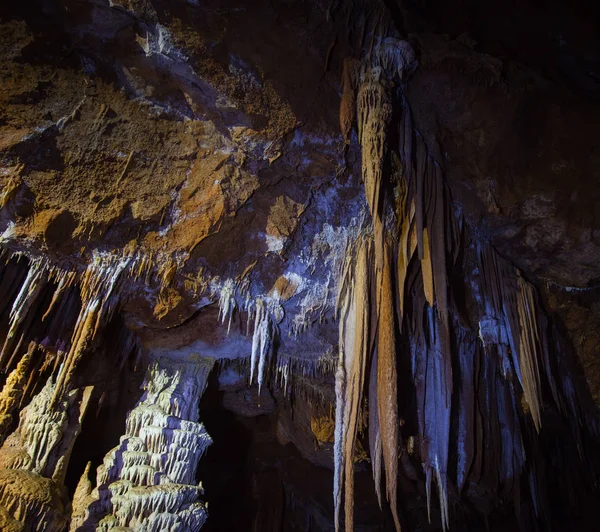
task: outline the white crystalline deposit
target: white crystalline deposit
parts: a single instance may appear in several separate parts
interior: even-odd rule
[[[118,446],[107,454],[97,472],[97,487],[87,501],[86,517],[73,519],[70,530],[118,530],[128,529],[140,531],[195,531],[200,529],[207,517],[205,506],[199,499],[203,492],[202,486],[195,483],[196,468],[202,455],[212,441],[202,424],[198,422],[198,405],[214,362],[214,358],[197,358],[193,361],[177,361],[161,358],[148,371],[143,387],[145,392],[136,406],[128,415],[125,432]]]

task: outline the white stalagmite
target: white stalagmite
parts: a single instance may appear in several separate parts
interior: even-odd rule
[[[81,424],[91,396],[92,387],[74,390],[65,395],[62,401],[50,408],[55,385],[51,378],[44,387],[20,413],[20,421],[16,430],[5,440],[0,452],[0,506],[4,509],[27,530],[38,531],[46,530],[53,531],[64,530],[68,522],[67,500],[64,482],[72,449],[81,428]],[[24,358],[30,357],[28,352]]]
[[[207,383],[208,376],[214,364],[214,358],[193,356],[190,360],[174,360],[162,358],[154,363],[149,369],[143,386],[145,393],[126,419],[126,430],[117,447],[107,454],[97,472],[97,485],[88,498],[79,497],[80,506],[75,508],[70,530],[86,530],[94,524],[92,529],[109,530],[115,527],[124,527],[140,531],[155,531],[199,530],[207,518],[206,508],[199,498],[204,491],[195,481],[196,470],[200,459],[212,440],[198,420],[198,405]]]

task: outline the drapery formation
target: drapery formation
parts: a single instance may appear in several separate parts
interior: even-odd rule
[[[336,531],[341,527],[340,511],[344,499],[346,532],[353,529],[353,466],[357,426],[368,418],[368,436],[375,489],[381,505],[383,480],[396,528],[400,530],[398,486],[399,458],[416,439],[429,509],[432,503],[432,485],[436,485],[442,528],[450,527],[451,505],[461,498],[475,500],[485,490],[513,503],[518,520],[523,520],[522,500],[529,501],[537,518],[545,518],[543,469],[536,451],[543,423],[545,405],[558,408],[580,442],[583,423],[592,434],[598,432],[575,389],[564,349],[551,327],[534,288],[512,264],[501,258],[481,234],[475,243],[461,217],[456,214],[440,163],[431,156],[424,138],[415,129],[404,93],[406,77],[415,67],[415,55],[408,42],[390,37],[373,37],[373,44],[360,61],[350,58],[344,62],[340,124],[346,144],[352,142],[352,126],[356,127],[362,155],[362,177],[371,219],[360,238],[348,248],[348,259],[342,277],[339,303],[340,351],[336,382],[336,421],[334,498]],[[399,412],[399,393],[410,395],[414,411]],[[410,359],[411,375],[397,374],[405,359]],[[414,428],[400,429],[406,418],[414,418]]]

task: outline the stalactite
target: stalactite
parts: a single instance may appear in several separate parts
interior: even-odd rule
[[[529,475],[529,494],[539,515],[543,516],[538,466],[526,468],[527,453],[521,427],[541,429],[543,393],[546,384],[557,407],[579,420],[571,379],[560,375],[558,383],[551,365],[549,351],[554,340],[544,332],[548,327],[532,286],[485,241],[476,246],[480,265],[474,280],[464,284],[478,303],[479,338],[475,338],[456,317],[457,313],[449,286],[448,273],[465,251],[469,237],[461,216],[453,208],[441,166],[430,154],[424,137],[415,130],[404,91],[405,76],[417,65],[410,44],[377,33],[378,25],[364,24],[365,32],[371,31],[357,77],[356,62],[350,59],[344,69],[340,123],[344,140],[349,142],[354,113],[351,106],[355,93],[358,137],[362,152],[362,176],[371,217],[374,242],[372,280],[376,286],[376,308],[364,323],[352,297],[361,287],[348,288],[357,278],[359,252],[350,257],[340,281],[340,359],[336,376],[336,425],[334,495],[337,531],[345,481],[346,527],[350,518],[348,496],[349,450],[354,446],[354,435],[348,433],[348,413],[356,403],[355,375],[363,379],[361,363],[366,354],[351,355],[363,340],[362,331],[370,322],[370,335],[376,340],[369,382],[369,441],[375,489],[381,503],[381,466],[385,460],[386,494],[399,529],[396,505],[397,460],[398,434],[386,434],[386,429],[397,427],[397,382],[395,354],[397,339],[403,336],[410,347],[418,427],[419,454],[422,464],[429,508],[432,482],[437,485],[443,530],[450,526],[449,498],[450,484],[449,471],[455,470],[457,491],[472,497],[471,486],[480,484],[500,498],[512,498],[518,516],[522,507],[521,477]],[[451,425],[456,427],[456,458],[449,456]],[[385,243],[388,238],[397,238],[395,258]],[[390,146],[388,132],[397,131],[398,146]],[[400,179],[384,174],[388,168],[401,170]],[[359,324],[350,332],[347,323]],[[521,392],[526,412],[521,411]],[[459,386],[453,399],[455,380]],[[392,114],[392,102],[399,110]]]
[[[213,287],[213,294],[218,294],[219,300],[219,318],[223,324],[228,319],[227,333],[230,333],[233,312],[237,305],[236,300],[236,292],[240,297],[245,295],[246,300],[241,309],[247,312],[246,332],[250,332],[252,320],[254,322],[252,337],[252,346],[250,356],[250,374],[249,379],[250,385],[256,380],[260,392],[265,382],[273,351],[273,342],[278,330],[277,324],[283,319],[284,313],[277,293],[269,296],[252,298],[244,285],[240,288],[239,284],[228,278],[224,283],[215,283]]]
[[[443,336],[441,329],[443,326],[435,309],[428,307],[426,320],[427,324],[426,341],[422,354],[424,358],[422,368],[424,372],[424,385],[422,390],[424,394],[421,424],[421,436],[423,445],[422,454],[427,485],[427,494],[431,493],[429,488],[434,475],[438,486],[441,509],[442,528],[447,529],[449,522],[447,495],[448,448],[449,444],[450,414],[449,388],[452,384],[447,381],[448,372],[446,368],[449,363]],[[430,498],[428,494],[428,507],[430,504]]]
[[[400,531],[400,524],[397,511],[397,490],[399,438],[398,431],[399,426],[397,392],[396,345],[394,315],[394,294],[392,280],[392,259],[390,245],[385,245],[384,268],[377,283],[378,291],[377,305],[378,313],[377,342],[377,403],[382,451],[385,465],[386,487],[387,499],[390,505],[396,528]]]
[[[396,279],[398,295],[398,307],[399,323],[401,326],[404,313],[405,290],[406,292],[405,282],[409,263],[414,253],[414,248],[411,249],[409,245],[409,238],[414,217],[414,203],[412,203],[410,209],[407,209],[408,187],[405,180],[401,179],[398,186],[399,189],[396,201],[396,211],[399,213],[398,218],[398,231],[399,237],[398,241],[397,264]]]
[[[225,323],[226,318],[228,321],[228,326],[227,330],[229,335],[234,310],[236,306],[235,293],[235,288],[233,280],[229,279],[222,288],[219,295],[219,318],[221,319],[221,323]]]
[[[425,218],[424,207],[424,186],[426,162],[426,148],[424,142],[418,135],[416,145],[416,165],[415,180],[416,184],[415,205],[415,213],[416,227],[417,243],[419,259],[423,260],[425,251],[424,242],[424,222]]]
[[[428,303],[432,308],[435,304],[435,299],[433,279],[433,271],[428,232],[427,227],[423,231],[423,242],[424,250],[423,257],[421,260],[421,269],[423,277],[424,294]]]
[[[380,508],[382,507],[381,485],[383,452],[380,428],[380,418],[378,406],[378,391],[377,387],[378,371],[378,356],[376,348],[372,358],[369,385],[369,416],[368,420],[369,426],[369,439],[371,463],[376,494]]]
[[[457,455],[457,475],[456,482],[459,493],[463,490],[475,455],[475,441],[473,434],[475,425],[476,391],[475,380],[478,356],[476,339],[461,327],[457,327],[457,345],[458,349],[461,381],[458,391],[458,402]]]
[[[523,383],[523,391],[531,412],[534,424],[538,433],[541,427],[540,405],[541,401],[540,382],[540,373],[538,359],[540,344],[539,333],[536,318],[536,310],[532,287],[519,276],[518,281],[518,310],[520,330],[519,362]]]
[[[357,107],[359,138],[362,149],[362,170],[365,192],[372,216],[375,239],[375,255],[377,268],[381,269],[383,265],[383,215],[381,205],[381,193],[386,137],[387,131],[392,115],[390,89],[384,85],[380,69],[366,70],[362,75],[361,84],[358,92]]]
[[[69,271],[62,271],[52,271],[50,277],[52,279],[57,279],[58,283],[57,287],[53,294],[52,299],[46,311],[42,317],[42,322],[49,316],[52,311],[63,298],[68,289],[75,283],[76,277],[75,272]]]
[[[342,84],[342,95],[340,103],[340,126],[343,138],[346,144],[350,143],[351,132],[356,116],[356,93],[355,88],[357,85],[357,80],[359,73],[359,62],[353,58],[346,58],[343,63]]]
[[[266,368],[271,345],[271,321],[268,309],[264,301],[260,298],[256,300],[255,317],[255,321],[252,342],[251,365],[250,381],[251,385],[256,374],[259,387],[259,392],[264,382]]]
[[[339,363],[336,375],[336,420],[334,450],[334,489],[335,527],[338,531],[340,527],[339,517],[342,499],[342,484],[344,488],[345,528],[347,532],[353,531],[354,489],[354,453],[366,368],[366,362],[370,345],[369,334],[370,315],[369,310],[369,283],[372,252],[369,242],[362,237],[357,244],[356,258],[349,263],[344,276],[339,302],[339,318],[340,322],[339,343]]]
[[[62,395],[68,390],[79,361],[91,344],[100,328],[107,322],[114,312],[117,306],[119,295],[119,283],[122,279],[122,274],[130,264],[131,259],[125,259],[116,261],[110,256],[105,257],[98,255],[85,271],[81,283],[81,291],[82,309],[78,317],[71,340],[71,346],[60,369],[53,401],[58,401]]]
[[[26,278],[11,308],[9,329],[0,356],[0,364],[10,370],[10,364],[13,344],[20,325],[25,321],[32,306],[34,306],[39,295],[43,289],[47,280],[48,273],[47,266],[44,260],[40,259],[36,259],[30,263]]]
[[[445,217],[446,202],[444,195],[444,187],[441,173],[441,169],[437,163],[433,162],[433,166],[431,176],[431,186],[434,192],[433,212],[428,217],[428,223],[431,227],[431,238],[432,254],[435,259],[433,262],[433,270],[436,304],[436,308],[440,316],[443,328],[442,333],[447,336],[449,333],[447,283],[446,250],[449,246],[446,242]],[[452,382],[451,374],[447,375],[448,382]]]

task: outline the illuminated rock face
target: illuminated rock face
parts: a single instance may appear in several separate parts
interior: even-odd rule
[[[158,360],[149,369],[143,386],[144,394],[136,407],[128,414],[125,434],[121,437],[119,446],[111,451],[97,471],[97,488],[86,497],[81,493],[75,495],[80,504],[71,523],[70,530],[110,530],[116,527],[123,527],[135,530],[199,530],[207,518],[207,512],[200,497],[204,491],[195,479],[198,462],[212,440],[198,420],[198,405],[215,360],[211,358],[197,358],[191,361]],[[84,481],[81,485],[81,491],[86,489]]]
[[[567,3],[539,20],[527,0],[509,18],[500,0],[465,7],[463,2],[332,1],[32,0],[35,10],[7,0],[0,7],[0,467],[0,528],[8,530],[196,530],[205,525],[218,531],[230,513],[246,516],[233,530],[326,529],[482,529],[504,519],[509,529],[566,528],[561,519],[596,511],[591,499],[599,476],[600,334],[600,243],[597,144],[599,73],[592,59],[599,45],[594,19]],[[210,467],[214,448],[232,450],[245,465],[232,485]],[[211,420],[219,437],[201,462],[211,439],[197,416],[201,399],[233,417]],[[216,520],[212,526],[205,501],[215,496]],[[243,425],[238,443],[223,426]],[[203,495],[197,475],[214,491]]]

